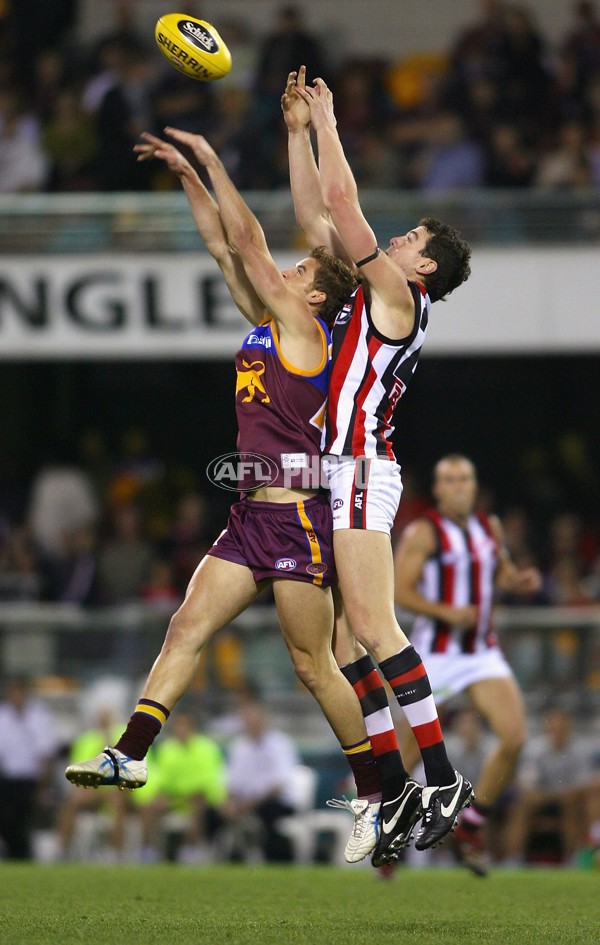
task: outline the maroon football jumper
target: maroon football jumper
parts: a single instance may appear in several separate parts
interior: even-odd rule
[[[239,431],[237,444],[240,458],[238,484],[243,498],[232,506],[227,526],[207,553],[250,568],[256,581],[284,576],[322,586],[331,585],[335,575],[332,545],[332,522],[328,494],[323,492],[305,500],[287,503],[262,502],[249,498],[249,493],[264,485],[297,489],[320,489],[320,442],[324,424],[330,362],[330,334],[323,321],[315,319],[322,333],[323,353],[320,365],[311,371],[303,371],[290,364],[280,350],[276,324],[269,316],[249,333],[236,356],[236,408]]]

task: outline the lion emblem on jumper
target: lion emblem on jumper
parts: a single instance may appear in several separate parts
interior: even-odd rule
[[[242,400],[243,403],[250,402],[254,399],[257,390],[265,396],[261,398],[261,403],[270,403],[270,399],[261,378],[265,371],[265,363],[261,361],[248,362],[242,359],[242,365],[246,370],[237,370],[236,394],[247,389],[248,393]]]

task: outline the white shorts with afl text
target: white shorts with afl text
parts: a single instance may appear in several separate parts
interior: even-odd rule
[[[400,466],[392,461],[376,458],[352,458],[325,456],[322,462],[323,470],[329,486],[334,529],[362,529],[390,534],[397,512],[402,492],[402,484]]]

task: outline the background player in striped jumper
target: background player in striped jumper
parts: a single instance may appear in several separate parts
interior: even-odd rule
[[[334,548],[344,611],[336,626],[336,657],[361,698],[368,731],[384,777],[386,762],[395,756],[389,749],[391,720],[384,688],[371,657],[375,659],[401,705],[421,749],[428,787],[421,794],[409,778],[402,793],[382,807],[382,834],[373,861],[377,866],[408,841],[413,823],[425,813],[415,846],[422,850],[439,842],[455,825],[459,811],[472,800],[472,787],[448,761],[437,713],[424,666],[395,619],[393,593],[393,563],[390,533],[402,491],[400,472],[391,444],[394,411],[414,372],[425,336],[431,302],[442,298],[468,278],[470,249],[453,227],[427,218],[405,234],[393,238],[383,253],[360,207],[356,185],[337,132],[331,92],[321,78],[307,88],[304,67],[289,76],[282,103],[287,126],[291,184],[297,219],[311,246],[321,244],[354,263],[361,273],[362,283],[338,314],[333,329],[333,366],[329,392],[327,427],[324,442],[324,466],[330,486],[334,529]],[[310,125],[316,133],[318,149],[317,167],[310,139]],[[385,730],[386,743],[377,746],[377,735]]]
[[[396,603],[417,615],[410,639],[423,656],[437,705],[464,691],[477,713],[487,721],[498,742],[486,760],[476,785],[476,802],[461,814],[455,837],[460,858],[475,874],[485,875],[487,868],[482,832],[488,814],[511,779],[526,736],[524,708],[518,685],[499,647],[493,628],[492,613],[495,587],[525,594],[537,592],[542,580],[536,568],[517,569],[508,556],[499,519],[476,511],[477,481],[474,463],[459,453],[442,458],[434,468],[433,490],[436,506],[405,528],[395,554]],[[418,761],[418,748],[407,726],[402,741],[404,758],[410,771]]]
[[[147,781],[146,753],[173,708],[193,680],[202,647],[210,637],[252,603],[267,582],[271,582],[284,638],[297,674],[318,701],[349,761],[357,784],[357,799],[350,804],[355,819],[345,858],[355,862],[371,852],[377,840],[381,796],[379,779],[356,694],[336,664],[331,648],[334,619],[331,585],[335,572],[331,542],[331,511],[327,496],[320,488],[319,451],[329,376],[329,331],[325,320],[332,318],[357,282],[350,268],[320,249],[281,273],[269,253],[262,228],[235,188],[215,152],[202,137],[167,128],[170,137],[191,148],[197,160],[207,168],[216,196],[214,201],[187,160],[174,146],[147,134],[135,149],[142,160],[159,157],[180,177],[207,248],[219,263],[236,304],[253,326],[236,357],[236,402],[239,454],[268,456],[278,475],[268,484],[254,479],[246,466],[239,485],[244,497],[232,507],[227,526],[194,572],[183,603],[170,622],[164,645],[148,677],[143,694],[119,742],[90,761],[68,766],[65,776],[75,784],[95,786],[109,784],[136,789]],[[316,470],[316,482],[307,485],[295,468]],[[297,458],[291,469],[285,467],[284,455]]]

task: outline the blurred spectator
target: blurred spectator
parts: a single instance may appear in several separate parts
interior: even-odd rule
[[[109,483],[114,470],[114,465],[102,431],[96,428],[85,428],[80,435],[77,446],[77,458],[78,464],[91,485],[99,507],[105,506],[107,500]]]
[[[53,718],[41,702],[32,695],[30,684],[25,677],[15,677],[4,681],[3,700],[0,704],[0,855],[5,854],[6,858],[24,860],[32,858],[32,832],[35,816],[43,801],[43,792],[51,784],[52,766],[57,747]]]
[[[98,564],[99,578],[104,600],[109,604],[120,604],[139,598],[142,588],[149,577],[153,553],[152,544],[144,537],[139,511],[133,503],[114,506],[111,513],[111,532],[100,552]]]
[[[256,133],[253,123],[253,101],[250,93],[240,88],[219,86],[215,93],[215,110],[218,117],[212,130],[211,141],[218,152],[231,178],[239,189],[267,189],[272,182],[274,172],[272,167],[273,155],[269,153]]]
[[[586,144],[586,131],[581,121],[572,120],[563,124],[558,130],[555,146],[540,157],[534,179],[534,185],[541,188],[550,189],[571,189],[588,187],[591,183],[591,173]]]
[[[274,30],[265,37],[260,44],[254,87],[257,140],[261,134],[266,134],[270,140],[281,136],[280,100],[289,71],[305,64],[310,81],[324,74],[325,62],[322,56],[319,41],[304,28],[300,11],[295,6],[286,6],[279,10]]]
[[[105,603],[98,572],[95,528],[90,525],[82,525],[63,531],[61,547],[59,553],[47,558],[43,563],[47,582],[46,595],[49,600],[66,603],[75,603],[84,606],[98,606]]]
[[[225,759],[217,743],[197,731],[193,717],[187,712],[178,710],[169,723],[169,733],[154,751],[151,760],[151,776],[143,791],[135,792],[134,799],[138,804],[143,830],[142,860],[151,861],[161,858],[160,834],[169,829],[163,820],[167,814],[178,814],[183,822],[182,839],[183,843],[176,858],[183,862],[198,862],[209,857],[207,842],[214,828],[216,813],[227,797]]]
[[[484,727],[481,719],[475,710],[467,707],[458,711],[449,722],[445,722],[444,728],[448,733],[449,752],[456,767],[473,783],[477,783],[484,763],[491,750],[491,740]]]
[[[83,86],[81,98],[83,111],[92,116],[96,116],[106,94],[118,85],[120,73],[127,55],[127,37],[111,35],[103,37],[96,49],[92,54],[91,73]]]
[[[92,123],[80,106],[78,92],[73,88],[64,88],[56,93],[51,113],[42,136],[43,145],[50,164],[48,189],[52,191],[80,191],[92,189],[95,184],[93,164],[97,149],[96,137]]]
[[[43,576],[40,568],[40,564],[28,531],[24,526],[9,527],[4,521],[1,525],[0,538],[0,601],[35,601],[40,599],[43,592]]]
[[[152,111],[151,90],[157,65],[142,46],[129,43],[120,57],[115,57],[113,83],[101,98],[95,116],[95,126],[98,142],[98,162],[97,173],[100,189],[107,191],[136,191],[149,189],[151,165],[140,165],[135,159],[132,149],[142,131],[152,127]]]
[[[177,587],[184,592],[198,564],[212,543],[213,537],[208,517],[207,499],[198,492],[187,492],[179,499],[171,528],[162,546],[165,554],[172,563],[174,570],[174,577]]]
[[[502,10],[502,20],[501,43],[499,52],[502,65],[501,83],[503,104],[506,113],[518,126],[522,121],[524,127],[537,127],[544,119],[550,86],[550,80],[545,61],[545,43],[535,23],[532,11],[525,5],[505,3]]]
[[[295,801],[293,776],[299,760],[293,741],[286,734],[271,727],[264,707],[256,701],[248,700],[241,704],[240,715],[244,732],[229,745],[227,767],[228,798],[219,812],[226,823],[233,853],[243,858],[248,833],[258,843],[267,861],[284,861],[292,858],[288,840],[277,832],[277,820],[293,812]]]
[[[564,512],[554,517],[549,526],[549,554],[551,562],[563,559],[569,559],[577,563],[582,563],[581,545],[583,530],[583,523],[579,516],[571,512]]]
[[[466,134],[460,117],[449,112],[440,114],[430,125],[427,143],[417,157],[418,173],[417,187],[426,193],[479,187],[483,184],[484,166],[484,156],[480,145],[470,140]]]
[[[566,555],[556,559],[545,577],[544,584],[544,593],[548,603],[557,606],[567,607],[588,605],[595,602],[585,583],[582,565],[574,558]]]
[[[48,162],[40,141],[41,129],[38,119],[23,106],[19,92],[9,88],[0,89],[0,193],[18,193],[43,189],[48,173]]]
[[[32,485],[27,518],[33,540],[42,553],[51,557],[62,553],[65,533],[72,532],[77,528],[94,524],[98,517],[98,504],[89,481],[82,470],[71,464],[67,452],[45,463],[35,476]]]
[[[535,543],[532,531],[532,524],[527,512],[524,508],[518,506],[507,509],[501,516],[504,533],[505,544],[513,561],[519,566],[521,561],[528,560],[535,556]]]
[[[219,80],[218,87],[230,89],[234,88],[250,93],[255,83],[258,55],[258,44],[249,24],[240,19],[219,20],[219,32],[231,52],[232,61],[235,65],[228,74]]]
[[[594,3],[589,0],[576,0],[571,5],[574,18],[572,28],[568,30],[563,45],[563,52],[573,59],[575,67],[578,90],[583,91],[590,79],[600,74],[600,21]]]
[[[77,0],[54,0],[50,3],[46,0],[16,0],[9,5],[8,28],[11,38],[17,67],[24,81],[31,80],[32,73],[30,67],[31,62],[35,62],[40,54],[65,42],[71,29],[75,25],[77,9]],[[20,55],[20,50],[27,50],[27,56]]]
[[[109,493],[108,497],[111,504],[120,504],[138,500],[145,491],[153,490],[164,474],[164,465],[160,459],[152,454],[148,434],[142,427],[133,426],[126,429],[122,434],[119,453],[120,457],[116,463],[116,467],[109,483]]]
[[[504,0],[480,0],[480,16],[478,20],[461,30],[452,48],[450,74],[457,101],[463,100],[472,82],[482,79],[496,81],[502,76],[502,45],[505,5]]]
[[[162,607],[168,608],[170,613],[181,603],[183,596],[176,584],[174,578],[174,568],[171,562],[162,558],[155,558],[150,562],[148,580],[141,586],[139,594],[141,600]]]
[[[57,48],[46,48],[35,58],[33,69],[33,89],[30,99],[33,110],[38,118],[44,123],[49,119],[53,111],[55,98],[65,86],[67,81],[67,72],[66,57],[63,51]]]
[[[499,188],[511,188],[526,187],[530,185],[535,173],[535,163],[534,156],[530,148],[526,145],[520,132],[516,126],[509,124],[497,124],[492,127],[489,140],[485,181],[488,186]]]
[[[181,129],[210,136],[216,120],[213,83],[208,82],[193,81],[173,68],[164,66],[151,87],[153,124],[157,134],[162,135],[165,126],[172,126]]]
[[[62,859],[68,859],[74,854],[73,845],[79,814],[93,812],[105,813],[110,821],[107,836],[109,855],[105,858],[110,861],[118,861],[122,856],[125,838],[124,834],[125,818],[129,805],[127,792],[117,791],[94,791],[80,790],[67,782],[64,786],[64,798],[57,811],[56,820],[59,854]],[[113,708],[105,706],[98,708],[93,728],[82,733],[72,744],[69,751],[69,760],[73,761],[79,757],[97,754],[103,750],[105,746],[113,744],[120,736],[124,728],[123,724],[118,722]]]
[[[354,159],[353,172],[358,184],[366,188],[381,189],[397,187],[402,178],[403,172],[402,158],[393,147],[390,141],[379,132],[367,129],[362,133],[358,149]]]
[[[518,795],[510,811],[506,830],[508,860],[514,863],[536,862],[557,863],[570,862],[578,848],[587,844],[592,826],[596,824],[598,783],[593,773],[592,761],[589,750],[573,732],[573,721],[568,712],[557,706],[546,711],[544,722],[544,734],[528,745],[518,777]]]

